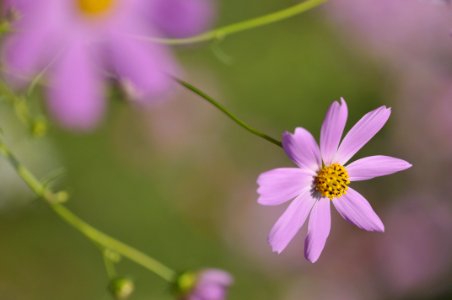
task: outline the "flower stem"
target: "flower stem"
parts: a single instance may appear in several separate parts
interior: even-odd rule
[[[5,144],[0,139],[0,155],[4,156],[10,163],[17,173],[36,195],[45,201],[58,216],[63,220],[96,244],[106,249],[114,251],[120,255],[140,265],[159,276],[163,279],[169,282],[173,281],[175,276],[175,272],[155,259],[132,247],[98,230],[81,219],[60,203],[59,193],[55,193],[43,185],[26,167],[21,164]]]
[[[208,95],[199,89],[192,85],[178,78],[173,79],[185,88],[196,94],[211,104],[216,108],[222,112],[237,124],[249,132],[257,136],[266,140],[271,143],[276,145],[282,148],[282,143],[278,140],[250,126],[227,110],[224,106]]]
[[[197,43],[217,39],[222,39],[229,35],[267,25],[290,18],[310,10],[326,2],[328,0],[308,0],[288,8],[272,13],[259,17],[228,25],[214,30],[190,37],[177,39],[153,38],[142,36],[136,36],[136,38],[162,44],[173,45],[177,45]]]

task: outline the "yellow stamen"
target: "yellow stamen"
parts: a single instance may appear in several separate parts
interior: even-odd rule
[[[97,16],[103,14],[107,12],[113,7],[115,0],[76,0],[80,11],[86,15],[91,16]]]
[[[331,200],[338,198],[346,194],[350,182],[348,173],[344,166],[335,163],[328,166],[324,166],[318,173],[315,179],[315,188],[323,197],[327,197]]]

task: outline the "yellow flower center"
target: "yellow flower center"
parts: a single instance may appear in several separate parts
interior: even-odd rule
[[[115,0],[76,0],[78,5],[78,7],[83,14],[90,16],[98,16],[104,14],[109,11],[113,7]]]
[[[315,188],[323,197],[327,197],[331,200],[338,198],[346,194],[350,182],[348,173],[344,166],[335,163],[328,166],[324,166],[318,173],[316,177],[314,182]]]

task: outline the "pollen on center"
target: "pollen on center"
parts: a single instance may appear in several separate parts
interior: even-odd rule
[[[115,3],[115,0],[76,0],[78,5],[78,7],[83,14],[90,16],[98,16],[106,13],[111,10]]]
[[[327,197],[331,200],[338,198],[346,194],[350,182],[348,173],[345,167],[339,164],[335,163],[328,166],[324,166],[318,173],[316,177],[314,182],[315,188],[323,197]]]

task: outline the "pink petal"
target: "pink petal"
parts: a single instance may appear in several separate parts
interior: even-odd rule
[[[274,252],[280,253],[284,250],[295,235],[303,225],[311,210],[316,201],[316,200],[311,197],[310,191],[305,191],[294,200],[292,202],[273,227],[269,236],[269,242]]]
[[[305,240],[305,256],[307,260],[313,263],[317,261],[321,254],[324,248],[325,244],[330,232],[331,224],[330,204],[330,200],[326,198],[320,198],[314,206],[311,212],[309,222],[308,230],[308,234]]]
[[[164,95],[171,87],[172,81],[169,75],[176,69],[172,61],[164,48],[154,45],[149,45],[137,40],[126,38],[122,35],[113,35],[109,43],[110,62],[114,72],[134,100],[143,101],[151,101]]]
[[[345,101],[342,97],[340,105],[337,101],[333,102],[328,111],[326,115],[322,126],[320,140],[320,148],[323,161],[326,165],[330,165],[337,150],[342,136],[345,125],[347,120],[348,112],[347,106]]]
[[[232,284],[234,280],[232,276],[227,272],[219,269],[204,269],[200,275],[199,282],[205,281],[210,284],[214,284],[224,286],[228,286]]]
[[[413,165],[405,161],[400,159],[387,156],[372,156],[357,160],[352,163],[346,167],[351,181],[359,181],[371,179],[379,176],[383,176],[392,174],[409,168]]]
[[[4,52],[4,61],[8,79],[14,83],[23,84],[31,78],[42,69],[48,56],[49,44],[42,41],[48,41],[48,33],[46,29],[40,26],[39,26],[32,32],[18,32],[11,36],[5,41]]]
[[[359,120],[357,124],[349,131],[340,145],[335,157],[334,160],[342,164],[344,164],[355,154],[382,128],[389,118],[391,112],[390,108],[383,106],[379,108],[368,113]]]
[[[302,128],[296,128],[294,135],[286,131],[283,135],[283,139],[282,141],[284,150],[291,160],[295,163],[301,168],[305,168],[309,170],[314,174],[318,171],[321,165],[320,151],[317,143],[312,135],[306,129]]]
[[[51,73],[48,104],[51,112],[56,119],[64,126],[72,129],[81,130],[87,130],[97,125],[103,114],[105,105],[105,100],[103,95],[102,78],[95,66],[94,61],[87,49],[81,42],[74,42],[60,58],[55,64]]]
[[[48,1],[36,0],[37,1],[17,0],[11,0],[8,4],[19,10],[19,19],[12,24],[14,31],[4,41],[2,52],[6,76],[10,83],[18,85],[23,85],[33,78],[33,76],[42,71],[57,54],[56,46],[55,27],[52,16],[58,13]]]
[[[369,231],[384,232],[384,226],[382,222],[378,216],[374,211],[371,206],[365,198],[356,191],[351,188],[349,188],[346,193],[343,197],[334,199],[333,203],[335,207],[341,216],[346,220],[360,228]]]
[[[200,33],[202,31],[207,29],[212,22],[214,15],[214,1],[210,0],[156,0],[151,2],[150,8],[151,16],[150,18],[154,25],[158,26],[166,35],[173,37],[186,37]]]
[[[262,205],[278,205],[297,197],[304,190],[309,189],[312,183],[313,177],[302,170],[298,168],[280,168],[271,170],[260,175],[257,181],[259,186],[257,191],[260,196],[257,202]]]

